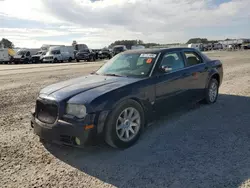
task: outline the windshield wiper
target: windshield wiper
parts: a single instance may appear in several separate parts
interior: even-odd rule
[[[121,77],[123,76],[112,73],[108,73],[110,74],[102,74],[105,76],[114,76]]]
[[[90,74],[91,74],[94,75],[92,74],[98,75],[99,75],[99,74],[95,72],[91,72]]]

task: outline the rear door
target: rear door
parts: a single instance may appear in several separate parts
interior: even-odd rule
[[[161,114],[163,113],[165,114],[172,111],[177,108],[184,105],[187,101],[189,89],[189,81],[191,77],[191,74],[187,74],[187,70],[185,68],[185,62],[181,53],[177,51],[178,52],[168,52],[164,54],[160,63],[156,68],[154,77],[155,81],[155,96],[156,94],[155,103],[155,110]],[[173,69],[171,71],[166,73],[159,71],[162,66],[166,66]]]
[[[183,51],[183,55],[185,60],[186,66],[186,73],[189,78],[188,83],[189,81],[190,95],[191,96],[190,100],[198,100],[203,98],[204,96],[205,87],[208,75],[208,67],[205,59],[198,52],[191,49],[189,50],[185,50]]]

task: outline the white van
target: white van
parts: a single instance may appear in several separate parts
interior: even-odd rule
[[[31,63],[32,57],[32,56],[36,54],[40,49],[20,49],[20,51],[19,49],[13,59],[13,62],[16,63]]]
[[[74,59],[74,52],[72,53],[70,53],[68,48],[64,46],[53,46],[55,47],[50,47],[49,50],[43,58],[43,62],[48,63],[55,63],[67,61],[70,62]]]
[[[202,43],[190,43],[192,44],[188,44],[188,48],[193,48],[198,50],[202,50],[203,46]]]

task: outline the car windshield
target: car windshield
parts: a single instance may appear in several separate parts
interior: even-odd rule
[[[135,77],[145,77],[149,75],[150,70],[151,70],[157,56],[157,53],[127,53],[123,54],[119,54],[114,57],[102,66],[96,73],[96,74],[105,75],[122,76]]]
[[[52,55],[56,54],[59,54],[60,51],[58,50],[53,50],[48,53],[50,54],[54,54]]]
[[[19,51],[18,50],[17,55],[25,55],[27,51]]]

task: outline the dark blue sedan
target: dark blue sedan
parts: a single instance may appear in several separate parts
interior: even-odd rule
[[[211,60],[207,56],[196,50],[191,48],[171,48],[167,49],[131,50],[118,54],[106,63],[97,71],[89,75],[51,85],[41,90],[36,102],[36,107],[32,114],[31,125],[34,129],[34,132],[44,140],[80,147],[91,143],[102,138],[110,145],[117,148],[127,148],[134,144],[139,138],[144,129],[148,123],[155,119],[156,115],[163,112],[167,114],[188,103],[203,101],[208,104],[215,103],[217,99],[219,86],[221,85],[223,76],[223,70],[222,63],[218,60]]]

